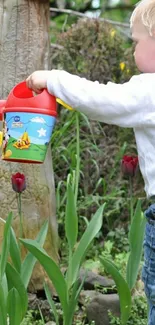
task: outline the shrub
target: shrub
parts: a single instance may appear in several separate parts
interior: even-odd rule
[[[97,80],[105,83],[110,80],[110,81],[123,82],[128,80],[133,74],[137,73],[132,54],[132,48],[125,49],[126,45],[126,41],[122,39],[120,33],[110,24],[102,22],[96,19],[79,19],[78,23],[73,25],[67,32],[60,34],[59,43],[63,48],[57,55],[52,57],[52,67],[55,67],[66,70],[71,73],[76,74],[94,81]]]

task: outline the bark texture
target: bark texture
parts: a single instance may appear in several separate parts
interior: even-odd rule
[[[36,70],[44,69],[48,69],[49,65],[49,50],[50,46],[49,33],[49,0],[43,1],[17,0],[0,0],[0,27],[1,25],[0,35],[0,99],[5,99],[12,88],[19,82],[25,79],[31,73]],[[56,215],[55,202],[55,194],[54,179],[52,163],[51,149],[47,154],[45,163],[41,165],[10,163],[0,161],[0,217],[6,219],[9,211],[12,210],[14,214],[14,221],[13,225],[17,235],[19,234],[19,219],[17,211],[17,202],[15,192],[13,192],[10,181],[12,173],[19,171],[25,174],[27,181],[27,188],[22,197],[22,206],[24,229],[24,238],[34,238],[38,232],[45,219],[49,218],[50,227],[45,246],[46,251],[57,261],[57,240],[58,242]],[[42,289],[42,280],[45,276],[43,271],[38,264],[34,271],[30,287],[31,291]],[[1,244],[3,233],[3,226],[0,222],[0,242]]]

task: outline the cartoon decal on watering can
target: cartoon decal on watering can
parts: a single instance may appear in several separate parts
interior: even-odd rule
[[[26,87],[26,82],[22,82],[12,89],[6,101],[0,101],[0,120],[3,121],[3,128],[0,134],[0,146],[2,146],[2,159],[4,160],[16,162],[39,163],[43,163],[46,155],[47,150],[51,137],[57,114],[57,101],[67,108],[72,109],[62,101],[49,94],[45,88],[40,94],[35,96],[31,90]]]

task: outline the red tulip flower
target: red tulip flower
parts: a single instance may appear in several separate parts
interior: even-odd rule
[[[25,175],[18,172],[18,173],[12,175],[11,179],[12,183],[12,187],[14,191],[18,193],[22,193],[26,188],[26,184]]]
[[[127,156],[125,155],[122,160],[121,167],[122,172],[125,177],[134,177],[136,173],[138,166],[138,157]]]

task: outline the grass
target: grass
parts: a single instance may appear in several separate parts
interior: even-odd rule
[[[13,145],[17,140],[11,137],[10,138],[7,145],[7,150],[6,152],[10,151],[11,154],[9,158],[12,159],[23,159],[28,160],[30,159],[36,161],[44,161],[44,159],[47,149],[47,145],[39,145],[31,143],[29,148],[27,149],[22,149],[14,147]]]
[[[105,216],[103,233],[107,234],[109,230],[112,230],[120,224],[128,221],[128,204],[129,200],[128,195],[128,182],[122,179],[120,167],[120,162],[123,155],[128,149],[128,143],[117,141],[118,128],[113,127],[109,128],[101,123],[92,121],[91,123],[87,117],[82,114],[79,117],[80,139],[80,164],[79,173],[80,177],[79,182],[79,190],[77,198],[78,204],[77,203],[78,213],[80,217],[79,221],[81,228],[86,226],[86,222],[90,220],[91,216],[94,212],[103,202],[107,201],[107,207],[105,212]],[[59,117],[60,117],[53,132],[51,145],[52,149],[52,156],[56,187],[57,201],[57,213],[59,217],[59,229],[62,230],[62,238],[63,236],[63,225],[66,197],[66,180],[69,173],[74,177],[77,163],[76,122],[76,116],[75,112],[70,112],[66,110],[61,110]]]

